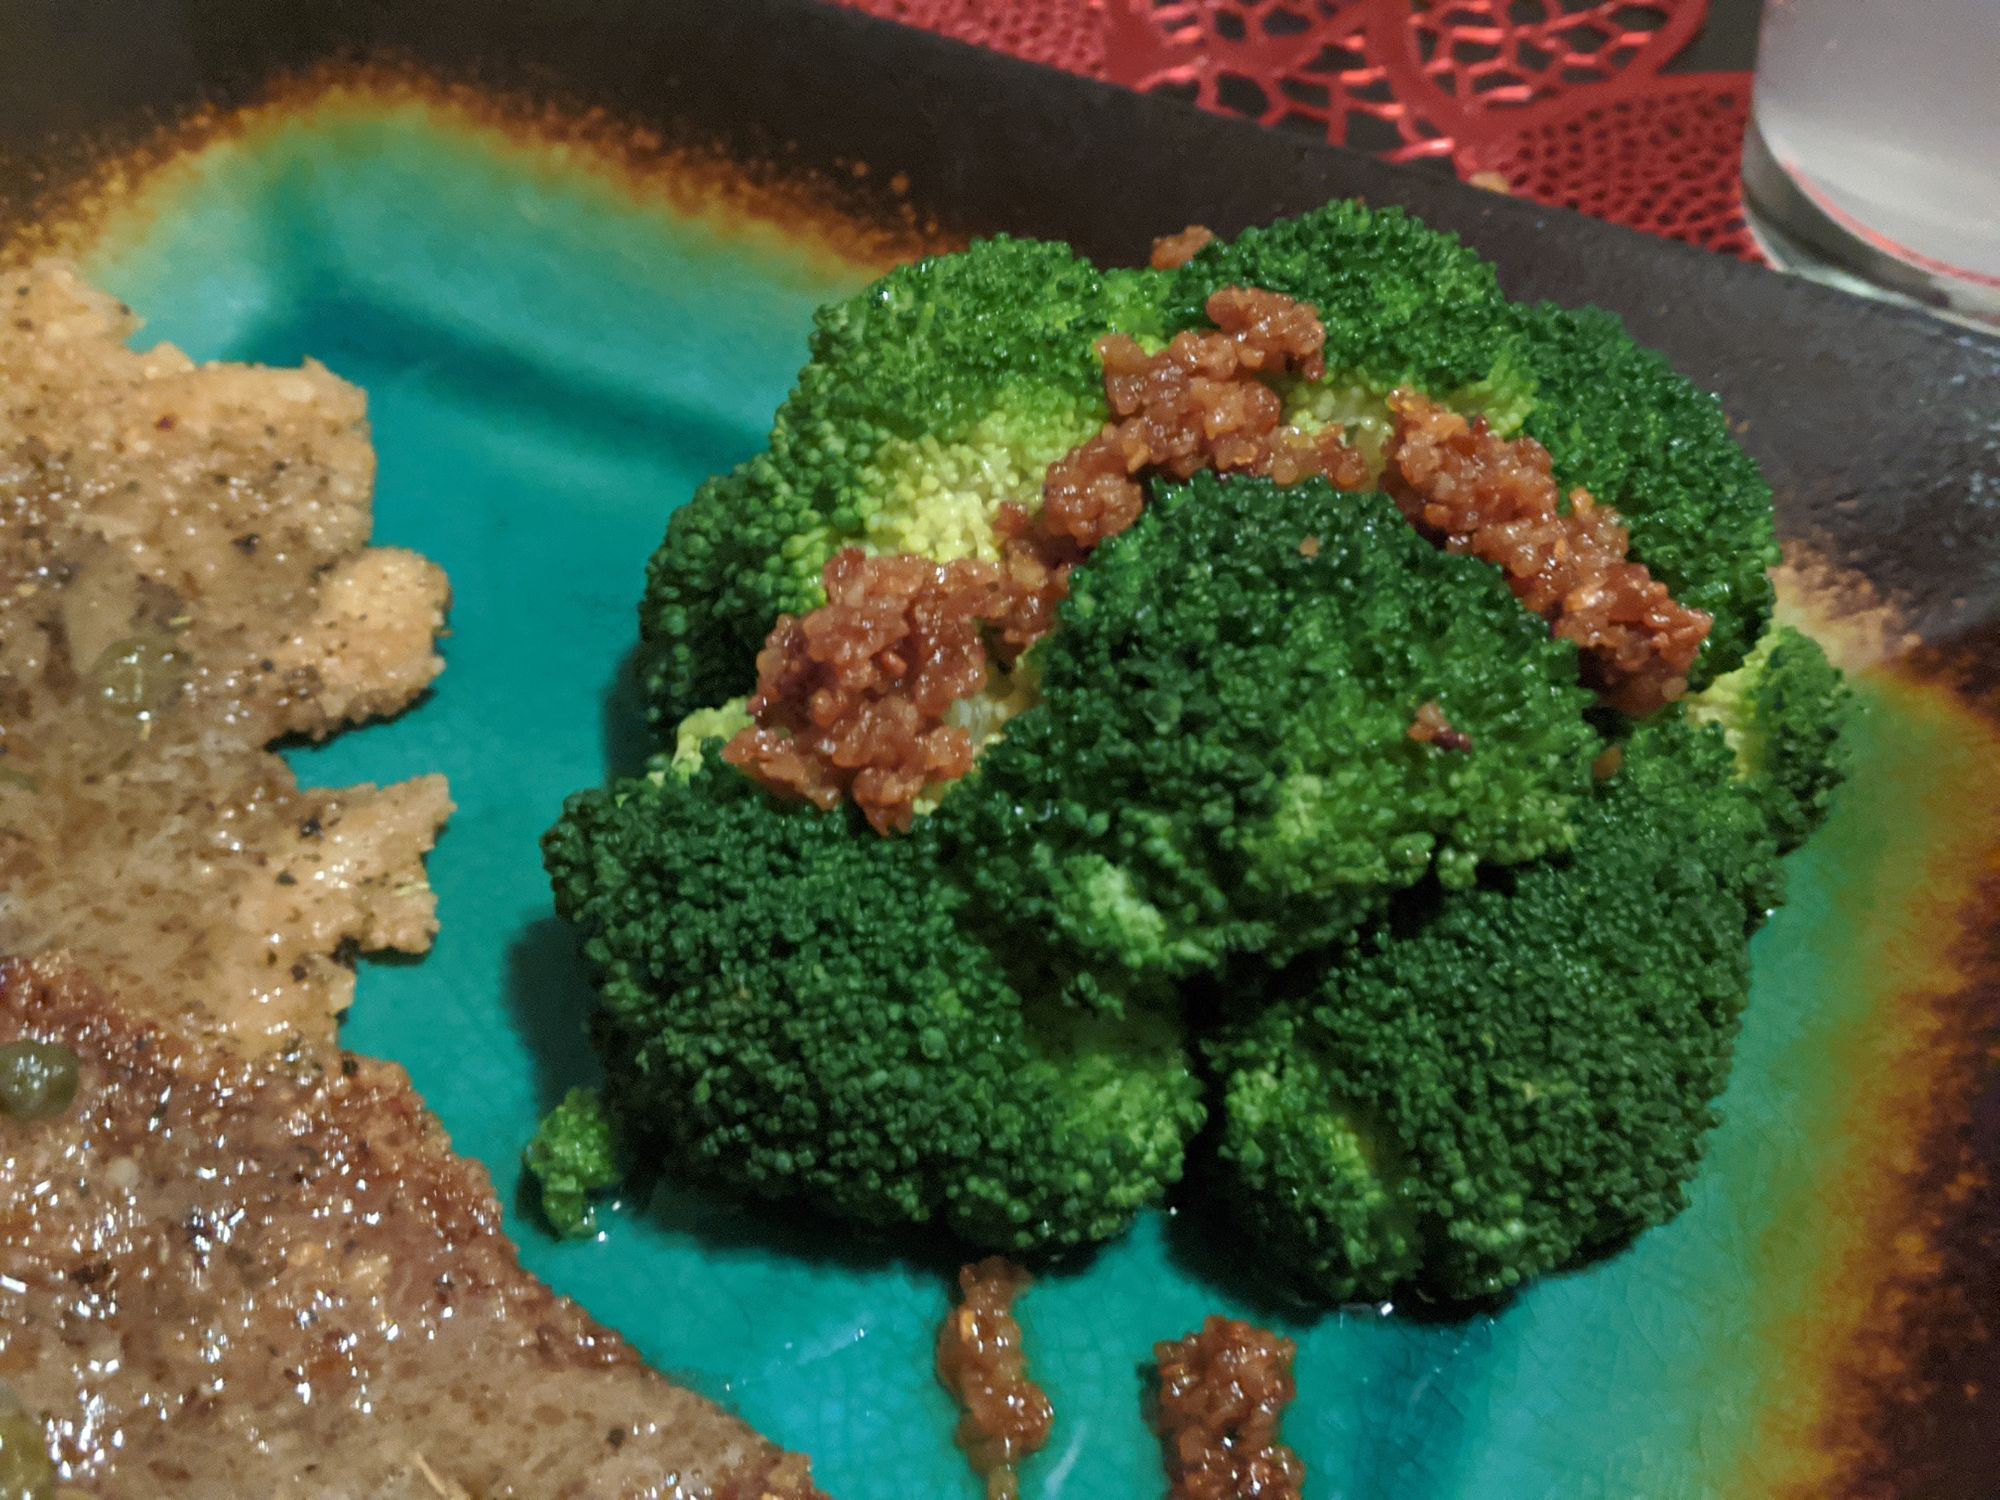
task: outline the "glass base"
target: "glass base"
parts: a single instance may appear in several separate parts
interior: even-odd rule
[[[2000,329],[2000,287],[1962,278],[1898,257],[1860,237],[1812,201],[1778,162],[1753,119],[1746,134],[1742,169],[1744,209],[1751,231],[1773,265],[1850,292],[1913,307],[1990,332]]]

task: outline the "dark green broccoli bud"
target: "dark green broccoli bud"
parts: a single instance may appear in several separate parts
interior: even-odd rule
[[[1207,1045],[1221,1083],[1218,1175],[1261,1247],[1327,1300],[1388,1297],[1407,1290],[1452,1301],[1496,1295],[1673,1216],[1683,1205],[1727,1072],[1748,984],[1747,937],[1777,890],[1777,857],[1761,810],[1739,781],[1721,732],[1679,719],[1641,729],[1581,817],[1576,846],[1567,856],[1486,874],[1472,891],[1418,893],[1354,952],[1291,974],[1292,995],[1223,1028]]]
[[[592,1195],[615,1186],[620,1179],[613,1126],[596,1089],[573,1088],[543,1120],[525,1153],[525,1166],[538,1185],[542,1210],[552,1229],[563,1237],[586,1237],[595,1232],[596,1224]]]
[[[1138,524],[1077,571],[1057,628],[1032,656],[1040,670],[1039,704],[1014,719],[932,818],[981,903],[1106,964],[1141,973],[1182,975],[1216,967],[1233,951],[1259,950],[1272,962],[1345,937],[1400,890],[1434,871],[1451,888],[1470,885],[1481,862],[1514,863],[1567,847],[1600,743],[1586,723],[1574,649],[1521,609],[1495,570],[1424,543],[1384,496],[1339,494],[1320,481],[1282,489],[1265,480],[1201,475],[1185,486],[1163,487]],[[1470,744],[1456,748],[1412,739],[1412,725],[1429,704]]]
[[[1854,704],[1843,674],[1830,663],[1816,641],[1785,625],[1768,632],[1742,667],[1715,682],[1707,691],[1687,701],[1687,713],[1695,720],[1720,726],[1736,756],[1739,772],[1765,811],[1781,853],[1798,848],[1824,821],[1848,766],[1843,729]]]
[[[743,1190],[805,1201],[844,1216],[879,1225],[937,1221],[982,1247],[1019,1252],[1097,1241],[1116,1233],[1181,1175],[1184,1147],[1204,1116],[1172,1007],[1071,1004],[1031,951],[996,950],[982,942],[922,820],[910,837],[879,838],[852,815],[775,802],[710,753],[685,779],[663,760],[652,775],[573,798],[544,845],[560,912],[576,926],[602,988],[596,1033],[620,1116],[647,1122],[677,1162]]]
[[[1548,448],[1564,489],[1580,485],[1623,516],[1632,534],[1632,557],[1665,583],[1679,602],[1714,615],[1715,625],[1694,669],[1696,687],[1737,665],[1765,627],[1773,597],[1766,571],[1778,559],[1768,486],[1732,437],[1718,403],[1633,340],[1609,313],[1511,305],[1502,297],[1490,266],[1456,240],[1400,213],[1340,202],[1206,248],[1176,273],[1166,303],[1169,327],[1205,327],[1204,299],[1223,285],[1259,286],[1313,304],[1327,328],[1325,380],[1288,388],[1287,407],[1302,425],[1339,421],[1371,459],[1388,425],[1383,400],[1398,385],[1408,385],[1468,415],[1484,415],[1502,435],[1522,430]]]
[[[1147,295],[1154,283],[1131,272],[1108,279],[1064,246],[996,236],[963,252],[900,268],[855,296],[821,309],[798,386],[776,416],[767,451],[706,485],[671,519],[665,540],[651,561],[641,619],[647,691],[655,725],[664,732],[688,712],[745,691],[754,677],[754,657],[780,612],[803,613],[823,602],[821,567],[843,545],[950,560],[1000,555],[992,522],[1005,501],[1036,509],[1048,466],[1098,429],[1108,415],[1094,340],[1113,329],[1142,335],[1159,327]]]

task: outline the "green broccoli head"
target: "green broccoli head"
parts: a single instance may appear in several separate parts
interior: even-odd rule
[[[1736,778],[1733,758],[1719,731],[1679,719],[1641,729],[1626,748],[1622,769],[1593,795],[1568,856],[1486,874],[1473,890],[1416,892],[1351,954],[1301,967],[1287,996],[1226,1026],[1206,1043],[1220,1082],[1217,1174],[1262,1244],[1320,1298],[1388,1297],[1410,1289],[1441,1301],[1491,1297],[1673,1216],[1681,1207],[1724,1083],[1748,983],[1747,936],[1778,893],[1777,853],[1761,808]]]
[[[538,1186],[543,1213],[551,1228],[564,1237],[586,1237],[596,1230],[593,1195],[613,1187],[620,1179],[613,1126],[596,1089],[575,1088],[544,1118],[524,1155],[525,1167]]]
[[[1039,702],[1013,719],[932,819],[980,902],[1106,966],[1140,974],[1189,975],[1250,949],[1274,962],[1345,937],[1398,891],[1434,872],[1451,888],[1468,886],[1481,862],[1514,863],[1567,847],[1599,744],[1585,720],[1574,650],[1521,610],[1494,569],[1425,544],[1384,496],[1337,494],[1322,481],[1291,487],[1205,475],[1159,492],[1136,527],[1078,570],[1055,632],[1037,650]],[[1412,739],[1411,728],[1428,704],[1470,743],[1452,747]]]
[[[999,556],[992,522],[1004,501],[1037,507],[1048,466],[1100,428],[1107,414],[1094,341],[1109,330],[1148,333],[1159,325],[1138,272],[1106,277],[1062,245],[996,237],[954,254],[899,268],[857,295],[820,311],[798,386],[777,414],[766,452],[705,485],[670,521],[666,537],[650,563],[641,616],[645,683],[655,724],[664,731],[689,712],[745,690],[753,678],[756,652],[780,613],[801,613],[823,602],[821,567],[842,546],[949,559]]]
[[[544,843],[559,910],[576,928],[601,983],[596,1032],[621,1118],[652,1122],[672,1158],[704,1175],[765,1196],[795,1198],[866,1224],[938,1221],[981,1247],[1018,1252],[1107,1239],[1180,1176],[1185,1145],[1204,1117],[1176,1011],[1165,1007],[1068,1005],[1029,960],[981,941],[926,834],[883,840],[848,817],[776,803],[712,756],[687,778],[669,769],[574,798]]]
[[[1400,213],[1339,202],[1207,247],[1176,273],[1164,303],[1169,328],[1207,326],[1203,305],[1210,292],[1231,284],[1263,287],[1315,305],[1326,328],[1326,378],[1288,390],[1288,407],[1301,422],[1341,421],[1366,453],[1387,430],[1386,395],[1406,384],[1469,415],[1482,414],[1503,434],[1520,429],[1549,448],[1561,484],[1583,487],[1626,518],[1633,554],[1686,605],[1712,613],[1716,622],[1694,670],[1697,687],[1738,664],[1766,626],[1772,597],[1766,570],[1778,560],[1769,489],[1733,438],[1717,402],[1634,342],[1610,314],[1511,304],[1502,297],[1490,266],[1459,242]]]
[[[1843,676],[1811,638],[1787,625],[1769,631],[1743,665],[1688,702],[1686,712],[1695,721],[1719,725],[1736,756],[1738,771],[1765,812],[1781,852],[1788,852],[1802,844],[1826,819],[1835,789],[1844,778],[1847,762],[1842,731],[1852,707],[1852,694]]]

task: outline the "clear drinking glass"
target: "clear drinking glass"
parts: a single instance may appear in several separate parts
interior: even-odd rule
[[[1983,322],[2000,322],[2000,0],[1766,0],[1743,176],[1750,225],[1778,265],[1838,280],[1855,279],[1942,311]]]

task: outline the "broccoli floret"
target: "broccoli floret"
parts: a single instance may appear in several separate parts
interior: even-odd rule
[[[808,363],[775,420],[767,451],[706,485],[674,516],[649,568],[640,626],[646,649],[644,677],[654,721],[663,732],[691,711],[748,688],[757,650],[780,612],[800,613],[824,602],[820,569],[842,545],[946,560],[999,554],[992,523],[1003,501],[1036,507],[1048,465],[1098,430],[1107,414],[1094,340],[1112,329],[1138,334],[1158,331],[1152,279],[1133,272],[1107,278],[1064,246],[996,236],[965,251],[900,268],[857,295],[818,313]]]
[[[1847,765],[1842,730],[1852,706],[1852,694],[1842,673],[1829,662],[1817,642],[1793,628],[1784,625],[1766,633],[1744,666],[1715,682],[1707,691],[1689,700],[1686,711],[1695,721],[1720,725],[1735,755],[1739,772],[1766,813],[1781,853],[1796,849],[1824,822]]]
[[[1331,385],[1358,385],[1383,396],[1400,385],[1414,385],[1437,397],[1477,383],[1505,379],[1506,309],[1492,266],[1449,234],[1436,231],[1394,208],[1371,210],[1353,201],[1338,201],[1296,217],[1245,231],[1233,241],[1213,241],[1173,275],[1164,303],[1168,329],[1206,328],[1206,298],[1224,287],[1257,287],[1313,304],[1326,330],[1325,360]]]
[[[1635,343],[1611,313],[1543,305],[1512,310],[1520,336],[1516,357],[1535,385],[1536,399],[1523,430],[1548,448],[1564,486],[1579,485],[1619,512],[1631,529],[1631,555],[1667,585],[1677,602],[1712,614],[1715,624],[1690,677],[1697,688],[1739,665],[1767,626],[1774,594],[1767,570],[1779,561],[1770,488],[1732,436],[1718,401],[1674,371],[1661,356]]]
[[[1582,486],[1626,518],[1633,552],[1685,605],[1712,613],[1716,622],[1692,673],[1696,687],[1737,665],[1766,626],[1773,594],[1765,571],[1778,559],[1768,486],[1732,438],[1718,403],[1633,341],[1611,314],[1507,303],[1488,264],[1457,241],[1400,213],[1340,202],[1206,248],[1176,273],[1165,303],[1169,328],[1207,326],[1202,304],[1211,291],[1230,285],[1258,286],[1314,304],[1327,328],[1326,379],[1316,385],[1291,382],[1286,406],[1307,425],[1337,419],[1371,458],[1388,426],[1383,400],[1398,385],[1410,385],[1466,414],[1483,414],[1503,436],[1519,428],[1548,448],[1563,486]]]
[[[1016,1252],[1108,1238],[1180,1176],[1185,1145],[1204,1117],[1171,995],[1156,1006],[1070,1005],[1033,956],[988,946],[925,833],[885,840],[847,816],[777,803],[711,755],[691,778],[660,772],[574,798],[544,844],[560,912],[576,926],[603,993],[595,1030],[622,1118],[651,1122],[672,1158],[713,1179],[875,1224],[938,1221],[980,1246]]]
[[[1384,496],[1339,494],[1320,481],[1282,489],[1266,480],[1207,476],[1161,488],[1135,528],[1079,569],[1056,631],[1034,654],[1042,675],[1037,707],[1016,717],[932,819],[981,902],[1090,956],[1137,973],[1183,975],[1216,967],[1233,951],[1259,950],[1273,963],[1344,937],[1399,890],[1434,871],[1448,887],[1468,886],[1480,862],[1515,863],[1567,847],[1600,743],[1586,722],[1574,651],[1521,609],[1495,570],[1424,543]],[[1431,704],[1470,745],[1452,749],[1412,739],[1411,726]]]
[[[613,1126],[595,1089],[573,1088],[543,1120],[525,1153],[525,1165],[538,1184],[543,1214],[558,1235],[583,1238],[595,1232],[595,1210],[590,1196],[615,1186],[619,1179]]]
[[[1776,851],[1758,801],[1736,780],[1734,759],[1720,732],[1679,718],[1640,730],[1625,748],[1623,766],[1593,797],[1568,856],[1486,874],[1472,891],[1418,891],[1353,953],[1300,966],[1285,997],[1224,1027],[1207,1045],[1220,1082],[1218,1174],[1259,1244],[1326,1300],[1391,1297],[1407,1288],[1444,1301],[1494,1296],[1671,1217],[1681,1208],[1725,1079],[1748,984],[1747,938],[1777,891]]]

